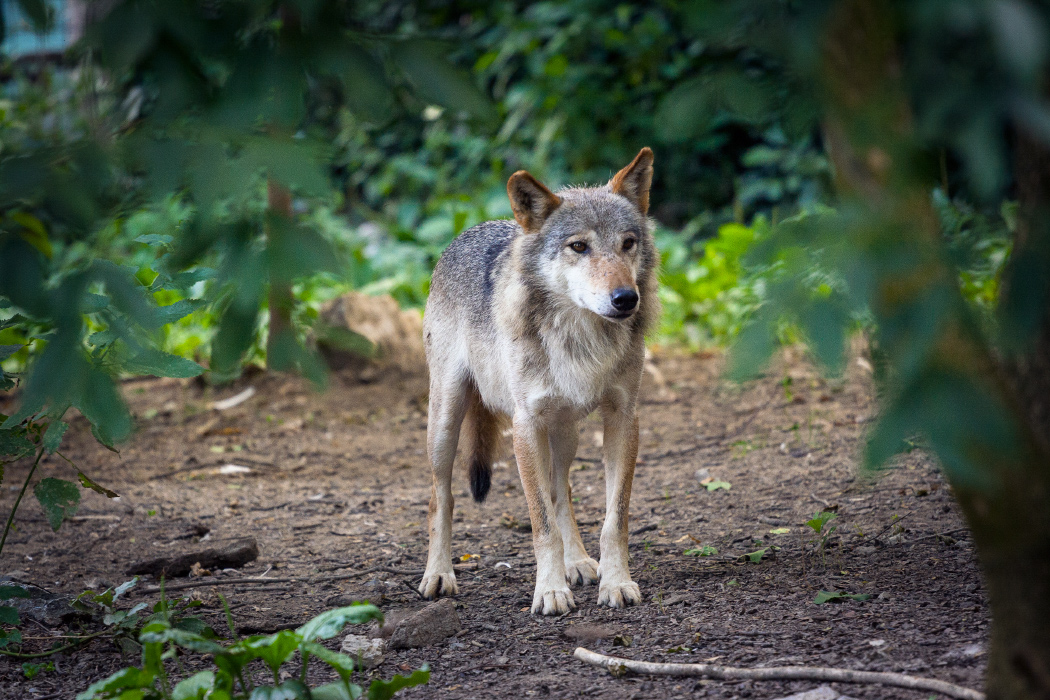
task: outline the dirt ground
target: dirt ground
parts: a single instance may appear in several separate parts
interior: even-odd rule
[[[453,554],[462,558],[456,604],[464,631],[435,646],[391,653],[375,672],[385,677],[428,663],[433,671],[429,685],[403,692],[405,698],[551,697],[652,698],[776,698],[815,687],[813,682],[735,682],[614,676],[572,658],[576,646],[638,659],[754,666],[799,664],[906,672],[980,688],[990,620],[969,536],[937,466],[918,449],[900,458],[898,467],[873,480],[857,472],[857,447],[874,409],[869,368],[859,355],[840,381],[823,381],[803,363],[786,356],[766,377],[740,387],[718,379],[722,358],[658,354],[653,360],[664,384],[648,374],[641,404],[641,451],[631,504],[631,567],[646,602],[624,611],[597,607],[597,587],[576,588],[577,611],[557,619],[529,614],[535,570],[525,502],[511,455],[496,465],[490,498],[479,506],[468,497],[465,471],[456,466]],[[414,591],[425,563],[429,475],[425,446],[426,384],[421,376],[384,376],[368,384],[335,374],[329,391],[319,395],[295,378],[260,374],[219,390],[180,380],[133,381],[124,386],[140,429],[118,456],[99,447],[79,417],[68,434],[62,451],[97,481],[122,494],[116,501],[86,491],[77,518],[53,534],[32,498],[24,504],[0,565],[0,571],[64,594],[121,583],[131,562],[245,534],[257,538],[261,556],[243,569],[169,581],[170,585],[249,577],[271,579],[269,583],[189,587],[177,592],[203,601],[203,615],[217,629],[225,629],[217,592],[228,596],[239,631],[250,634],[293,627],[326,609],[355,600],[372,600],[393,618],[425,606]],[[19,663],[0,658],[0,698],[67,698],[126,664],[113,642],[102,638],[73,653],[56,657],[56,668],[27,681]],[[581,448],[572,474],[580,532],[594,557],[605,503],[597,422],[593,417],[582,427]],[[834,685],[852,698],[930,698],[930,694],[876,686]],[[0,499],[5,518],[30,464],[9,465]],[[804,522],[828,506],[838,512],[824,549]],[[45,649],[62,630],[26,627],[26,651]],[[209,410],[209,403],[251,387],[256,395],[232,410]],[[814,604],[820,590],[872,595],[869,601]],[[69,466],[54,457],[43,462],[38,476],[71,477]],[[125,602],[156,601],[155,580],[146,578]],[[732,486],[711,491],[699,481],[707,476]],[[701,558],[684,552],[711,545],[719,553]],[[251,469],[227,476],[218,471],[230,463]],[[742,556],[770,546],[757,564]]]

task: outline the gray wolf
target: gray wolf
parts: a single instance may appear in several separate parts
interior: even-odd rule
[[[570,585],[599,582],[599,603],[617,608],[641,602],[641,594],[628,569],[628,507],[638,447],[637,397],[643,366],[644,334],[658,318],[657,279],[658,257],[647,216],[653,168],[653,152],[646,147],[603,187],[563,189],[554,194],[525,170],[513,174],[507,187],[515,220],[487,221],[464,232],[446,249],[435,268],[424,318],[424,344],[431,375],[427,446],[434,477],[429,512],[429,556],[419,592],[429,599],[458,592],[451,551],[452,467],[462,429],[473,497],[482,502],[490,488],[492,462],[507,423],[512,426],[514,452],[530,514],[537,567],[532,613],[560,615],[576,607]],[[584,549],[573,511],[568,472],[578,446],[579,421],[597,408],[603,417],[606,517],[600,536],[600,559],[597,563]]]

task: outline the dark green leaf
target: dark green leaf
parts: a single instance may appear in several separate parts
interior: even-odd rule
[[[466,72],[452,66],[446,58],[450,48],[441,44],[426,40],[409,40],[401,43],[394,50],[393,58],[419,94],[435,103],[452,109],[464,111],[479,119],[488,121],[495,118],[495,109],[487,97],[480,91]]]
[[[211,671],[204,670],[197,673],[177,683],[172,690],[172,700],[200,700],[215,686],[215,674]]]
[[[248,700],[307,700],[311,697],[309,689],[301,682],[295,679],[290,679],[275,687],[259,686],[253,689]]]
[[[91,423],[94,435],[104,445],[112,449],[114,445],[128,437],[132,430],[131,417],[123,400],[119,394],[111,377],[96,368],[90,367],[86,372],[84,393],[73,403]]]
[[[35,446],[28,438],[25,434],[24,430],[19,427],[0,429],[0,456],[5,456],[11,459],[18,459],[26,455],[31,453],[35,450]]]
[[[22,598],[27,599],[31,597],[31,594],[24,588],[19,586],[5,585],[0,585],[0,600],[8,600],[14,598]]]
[[[38,482],[34,488],[34,493],[44,511],[48,521],[53,530],[57,532],[63,521],[72,517],[76,513],[80,500],[80,493],[76,485],[71,482],[51,477],[47,477]]]
[[[44,32],[50,28],[54,20],[54,9],[44,0],[16,0],[23,14],[30,22],[35,30],[39,32]]]
[[[48,454],[52,454],[58,450],[60,446],[62,438],[68,428],[68,424],[60,420],[52,420],[44,434],[42,443]]]
[[[26,346],[19,344],[15,345],[0,345],[0,361],[4,360],[20,350]]]
[[[119,494],[100,485],[95,482],[82,472],[78,471],[78,477],[81,483],[84,487],[96,492],[109,498],[118,498]]]
[[[376,679],[370,684],[367,695],[368,700],[388,700],[401,689],[426,684],[429,680],[430,674],[428,666],[424,666],[406,677],[398,674],[389,680]]]
[[[157,350],[151,349],[145,349],[134,357],[123,361],[122,368],[129,373],[140,375],[151,375],[159,377],[188,378],[198,376],[204,372],[204,368],[191,360]]]
[[[330,610],[317,616],[296,630],[298,634],[304,641],[314,641],[318,639],[328,639],[336,635],[348,624],[362,624],[375,619],[382,624],[383,614],[375,605],[363,604]]]
[[[17,608],[10,606],[0,606],[0,623],[16,626],[20,624],[20,620]]]
[[[316,687],[311,690],[313,700],[356,700],[361,696],[362,692],[361,687],[351,683],[348,690],[347,686],[342,682],[335,682]]]
[[[109,677],[94,683],[76,696],[76,700],[93,700],[98,697],[113,697],[117,691],[128,689],[153,688],[154,675],[139,668],[125,668]]]

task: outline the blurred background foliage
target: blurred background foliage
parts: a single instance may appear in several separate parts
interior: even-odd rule
[[[843,283],[816,259],[755,254],[776,230],[835,203],[820,117],[816,40],[828,3],[671,1],[610,6],[599,2],[346,2],[243,0],[219,3],[174,0],[80,3],[70,0],[4,2],[7,35],[2,73],[0,184],[4,369],[13,373],[63,357],[101,382],[126,373],[193,374],[207,367],[214,382],[235,377],[244,362],[266,363],[273,288],[286,288],[291,300],[278,363],[324,382],[324,369],[304,342],[323,302],[351,289],[391,294],[405,307],[422,307],[435,259],[456,234],[483,220],[509,216],[505,180],[516,169],[527,168],[550,185],[604,182],[644,144],[655,148],[657,163],[652,198],[663,265],[661,296],[666,313],[654,341],[693,348],[731,343],[757,311],[778,319],[774,342],[807,337],[806,319],[869,321],[862,304],[835,303],[832,316],[779,313],[799,299],[792,271],[801,264],[813,298],[831,300]],[[1013,3],[951,2],[922,2],[902,13],[911,102],[931,172],[932,196],[965,296],[991,324],[1014,217],[1008,154],[990,134],[1003,128],[1006,112],[1040,119],[1040,104],[1012,93],[975,104],[965,100],[976,91],[1032,79],[1031,60],[1046,38],[1025,30]],[[29,378],[22,409],[7,428],[46,407],[56,417],[76,398],[78,383],[41,370]],[[84,31],[64,43],[52,36],[75,10]],[[290,211],[276,211],[268,183],[290,191]],[[37,36],[47,51],[26,50],[27,37]]]

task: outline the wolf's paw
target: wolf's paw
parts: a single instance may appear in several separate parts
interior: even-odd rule
[[[458,593],[458,587],[454,572],[447,572],[443,573],[425,573],[418,589],[419,593],[426,599],[433,599],[445,595],[454,595]]]
[[[630,605],[640,604],[642,600],[640,590],[637,584],[630,580],[618,583],[602,581],[599,587],[599,604],[615,608],[624,608]]]
[[[566,579],[571,586],[575,586],[579,584],[592,584],[598,582],[598,562],[588,557],[572,562],[566,562],[565,566],[566,570]]]
[[[542,591],[538,588],[536,589],[531,610],[532,614],[553,615],[563,615],[576,608],[573,596],[570,590],[566,587],[564,588]]]

